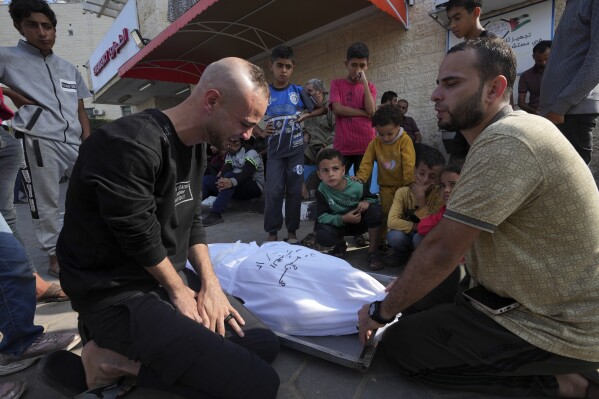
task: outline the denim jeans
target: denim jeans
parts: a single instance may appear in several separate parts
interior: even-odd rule
[[[18,355],[28,348],[43,331],[43,327],[32,324],[36,307],[35,280],[28,262],[26,254],[23,248],[13,235],[10,228],[2,216],[0,214],[0,330],[4,336],[0,344],[0,353]]]
[[[216,185],[219,179],[219,177],[212,175],[205,175],[203,178],[203,185],[202,192],[204,198],[213,195],[217,197],[212,207],[212,211],[220,214],[226,209],[231,199],[246,200],[260,197],[262,193],[256,182],[252,179],[248,179],[234,187],[221,191],[219,191]],[[229,178],[234,177],[234,172],[228,172],[222,177]]]
[[[423,238],[415,232],[406,233],[402,231],[398,230],[390,230],[387,234],[387,240],[389,245],[393,248],[395,255],[402,259],[403,261],[407,262],[409,259],[414,249],[419,245]]]
[[[12,135],[0,128],[0,212],[16,238],[24,248],[24,243],[16,227],[17,219],[16,209],[13,202],[14,198],[13,188],[14,188],[16,176],[23,161],[23,152],[21,143]],[[35,267],[27,251],[26,256],[33,271],[31,272],[36,272]]]

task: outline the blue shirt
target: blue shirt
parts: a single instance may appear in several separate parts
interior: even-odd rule
[[[312,111],[315,106],[314,100],[306,93],[302,87],[298,85],[291,84],[285,88],[278,89],[269,84],[270,95],[269,102],[265,116],[266,123],[273,123],[274,128],[274,132],[268,139],[268,158],[276,159],[283,158],[299,154],[304,152],[304,145],[301,124],[297,122],[297,119],[304,110]]]

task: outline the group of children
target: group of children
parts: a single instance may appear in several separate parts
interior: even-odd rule
[[[366,79],[369,56],[368,48],[362,43],[355,43],[348,48],[345,64],[347,71],[346,77],[332,81],[329,102],[324,101],[321,95],[316,98],[301,86],[289,83],[295,64],[292,48],[280,45],[271,53],[271,69],[273,73],[269,102],[263,122],[254,129],[254,135],[267,141],[266,177],[263,186],[265,202],[264,228],[268,235],[266,241],[276,241],[284,220],[287,231],[287,243],[299,243],[296,234],[300,221],[305,153],[310,136],[303,127],[303,122],[321,120],[329,126],[334,113],[334,139],[332,148],[324,146],[314,153],[317,172],[321,182],[316,193],[317,217],[314,228],[315,248],[343,258],[347,247],[345,236],[352,235],[359,238],[364,232],[369,232],[368,253],[368,265],[371,270],[379,270],[386,265],[393,266],[405,263],[422,237],[439,219],[444,209],[444,197],[448,196],[459,175],[459,169],[443,170],[445,159],[438,150],[414,141],[401,126],[404,115],[396,104],[375,107],[376,87]],[[238,180],[234,177],[242,173],[248,185],[262,168],[257,160],[259,156],[254,150],[250,156],[239,156],[237,169],[228,171],[228,177],[208,178],[205,192],[221,192],[235,187]],[[379,195],[373,195],[369,190],[375,160],[378,165]],[[217,201],[220,206],[207,217],[208,225],[221,222],[222,203]],[[393,254],[384,262],[380,253],[388,246],[393,247]],[[232,159],[239,150],[237,144],[227,157]],[[352,178],[346,175],[352,166],[355,174]],[[262,190],[255,190],[252,194],[260,194]],[[439,188],[440,180],[445,188]],[[324,88],[316,87],[323,93]]]

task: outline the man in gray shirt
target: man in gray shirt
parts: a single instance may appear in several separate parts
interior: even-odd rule
[[[9,6],[9,11],[15,27],[24,38],[14,47],[0,47],[0,82],[8,87],[3,92],[19,108],[13,120],[13,125],[17,137],[23,139],[25,166],[21,171],[29,201],[36,237],[42,248],[49,256],[49,274],[58,277],[59,267],[55,252],[56,242],[60,231],[59,216],[59,195],[58,182],[65,173],[69,174],[77,156],[80,143],[90,134],[90,126],[82,100],[91,95],[76,67],[53,53],[52,49],[55,43],[57,22],[55,14],[44,0],[13,0]]]
[[[592,132],[596,126],[599,113],[599,26],[591,26],[599,21],[599,0],[567,0],[565,9],[555,35],[549,59],[544,74],[541,86],[540,113],[554,123],[571,143],[587,164],[591,162],[592,140]]]

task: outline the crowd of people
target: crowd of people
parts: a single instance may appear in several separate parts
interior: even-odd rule
[[[57,17],[44,0],[13,0],[8,8],[15,27],[24,38],[14,47],[0,47],[0,84],[18,109],[13,119],[14,135],[0,129],[2,192],[0,232],[0,376],[27,368],[39,358],[83,343],[81,360],[87,387],[97,391],[133,376],[138,387],[189,397],[275,398],[280,380],[271,364],[279,352],[278,338],[238,300],[223,291],[209,258],[205,228],[224,222],[223,215],[231,199],[265,198],[264,241],[277,241],[284,223],[288,244],[302,244],[298,237],[305,165],[314,165],[321,181],[315,193],[317,211],[312,247],[332,255],[345,257],[347,235],[366,247],[369,270],[406,265],[400,276],[387,289],[387,298],[356,308],[359,340],[365,345],[374,330],[393,322],[383,334],[381,351],[400,372],[432,386],[515,396],[599,397],[599,193],[589,169],[593,131],[599,114],[598,0],[568,0],[553,42],[542,41],[533,48],[534,67],[522,74],[518,88],[518,112],[512,108],[517,59],[509,45],[481,27],[481,0],[450,0],[446,7],[452,33],[464,41],[450,49],[439,67],[436,87],[431,96],[439,128],[456,132],[449,161],[439,150],[422,142],[426,135],[407,114],[408,101],[388,90],[376,106],[377,88],[367,77],[370,53],[365,43],[355,42],[346,50],[345,75],[332,81],[328,93],[322,79],[312,78],[303,86],[290,83],[296,62],[291,47],[280,45],[271,52],[271,84],[262,69],[239,58],[225,58],[208,65],[190,96],[175,107],[164,110],[151,109],[118,119],[92,133],[82,102],[90,94],[76,68],[53,53]],[[16,229],[13,189],[18,168],[22,177],[37,240],[48,256],[49,274],[59,276],[62,287],[44,281],[36,271]],[[36,302],[69,300],[79,319],[79,334],[50,334],[32,323]],[[58,222],[58,182],[65,173],[69,178],[63,227]],[[23,382],[0,384],[0,398],[19,398],[25,389]],[[199,202],[210,194],[216,197],[209,216],[202,218]],[[370,192],[376,162],[379,193]],[[466,292],[476,287],[486,295],[475,300]],[[495,300],[508,301],[512,306],[494,308]],[[12,111],[2,106],[0,116],[10,119]],[[380,255],[389,247],[393,253],[385,260]],[[209,145],[214,158],[207,163]],[[195,272],[184,267],[188,260]]]

